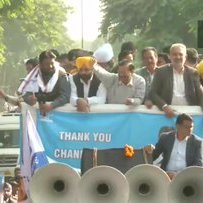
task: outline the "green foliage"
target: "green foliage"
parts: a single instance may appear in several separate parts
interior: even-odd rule
[[[0,0],[0,43],[0,65],[2,65],[6,60],[4,55],[6,48],[5,44],[3,43],[4,35],[4,24],[6,19],[11,19],[16,17],[18,12],[20,12],[20,9],[24,2],[25,1],[17,0]]]
[[[25,75],[24,59],[33,57],[38,56],[41,51],[52,48],[56,49],[60,52],[65,52],[70,48],[72,41],[67,37],[66,30],[64,23],[67,19],[67,15],[73,10],[64,4],[64,0],[54,0],[56,1],[48,0],[0,0],[0,57],[1,73],[0,77],[1,81],[1,85],[9,84],[13,86],[13,90],[17,89],[16,88],[17,81]]]
[[[178,0],[180,1],[172,0],[116,0],[118,1],[110,0],[101,0],[104,16],[102,23],[101,30],[103,36],[104,36],[110,33],[110,39],[112,43],[117,39],[121,40],[128,34],[132,34],[136,35],[137,39],[137,43],[140,45],[155,46],[161,49],[170,44],[176,42],[183,42],[189,46],[196,47],[196,40],[197,20],[203,20],[203,11],[201,6],[203,1],[199,0],[190,1],[186,0]]]
[[[7,46],[11,52],[16,52],[20,46],[22,50],[26,50],[29,55],[36,54],[45,49],[49,48],[64,49],[69,47],[70,40],[66,36],[66,31],[62,23],[66,21],[66,16],[68,8],[65,7],[60,0],[55,1],[47,0],[36,0],[31,4],[27,5],[26,9],[21,10],[21,13],[14,19],[9,19],[5,22],[4,27],[5,31],[4,32],[5,42]],[[67,44],[64,44],[64,41],[67,41]],[[11,35],[11,33],[15,33],[15,35]]]
[[[4,63],[5,59],[3,55],[4,53],[5,46],[1,43],[0,44],[0,65]],[[0,25],[0,41],[2,41],[3,37],[3,29]]]

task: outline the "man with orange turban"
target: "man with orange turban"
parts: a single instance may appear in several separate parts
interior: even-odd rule
[[[71,90],[71,95],[70,102],[72,105],[77,107],[77,111],[82,112],[90,112],[90,105],[99,104],[104,104],[106,101],[106,90],[102,83],[101,82],[96,76],[93,71],[93,66],[96,62],[96,60],[92,57],[84,56],[86,57],[78,57],[76,60],[76,65],[78,72],[75,76],[70,76]]]

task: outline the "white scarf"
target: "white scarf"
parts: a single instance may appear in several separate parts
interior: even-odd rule
[[[23,95],[28,91],[30,90],[28,89],[31,89],[32,84],[36,82],[35,81],[39,71],[39,65],[38,65],[28,74],[20,85],[18,89],[18,93]],[[31,92],[33,92],[32,90]]]
[[[42,92],[51,92],[55,86],[59,76],[59,70],[61,70],[61,67],[57,64],[55,64],[55,71],[54,73],[46,85],[45,85],[43,81],[41,72],[38,64],[25,78],[24,81],[23,81],[18,89],[18,92],[23,95],[27,92],[32,92],[34,93],[39,92],[39,88],[41,88]]]
[[[59,76],[59,69],[57,68],[55,68],[55,72],[54,73],[46,85],[44,83],[40,69],[37,77],[38,92],[37,90],[38,93],[39,90],[39,86],[41,89],[41,91],[46,93],[48,92],[52,92],[52,91],[56,84]]]

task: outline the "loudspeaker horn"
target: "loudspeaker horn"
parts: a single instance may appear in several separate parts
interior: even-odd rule
[[[126,203],[128,202],[129,192],[129,186],[127,181],[124,175],[118,170],[112,167],[108,166],[97,166],[99,167],[94,167],[85,172],[81,178],[81,179],[78,190],[79,203]]]
[[[178,173],[174,178],[171,183],[169,187],[169,193],[170,203],[202,203],[203,201],[203,168],[201,167],[195,166],[191,166]]]
[[[165,171],[164,171],[160,168],[159,167],[147,164],[142,164],[134,167],[127,171],[125,175],[129,183],[130,191],[129,199],[129,203],[139,202],[146,203],[168,203],[168,189],[170,182],[170,180],[168,176]]]
[[[33,203],[67,203],[65,202],[71,203],[75,203],[76,201],[76,195],[78,184],[80,180],[80,176],[74,169],[67,165],[59,163],[52,163],[47,166],[39,169],[33,176],[30,183],[30,193]]]

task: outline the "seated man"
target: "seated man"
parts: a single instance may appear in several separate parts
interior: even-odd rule
[[[145,94],[145,82],[144,78],[134,73],[134,66],[131,61],[125,60],[122,61],[118,63],[118,73],[110,73],[97,64],[94,65],[94,71],[97,76],[101,81],[103,83],[107,90],[107,103],[112,104],[119,104],[134,105],[138,105],[142,104]]]
[[[186,114],[181,114],[177,117],[176,124],[176,131],[172,131],[168,133],[162,134],[158,142],[155,147],[153,145],[145,147],[146,152],[152,153],[154,161],[162,154],[163,155],[163,159],[161,163],[161,168],[167,172],[170,178],[171,178],[178,172],[189,166],[202,166],[202,140],[198,137],[192,134],[193,126],[193,118]]]
[[[60,66],[55,62],[56,56],[50,51],[43,51],[39,56],[39,65],[28,74],[23,85],[23,91],[27,92],[23,96],[24,101],[30,105],[33,105],[39,102],[40,111],[43,115],[55,108],[63,105],[69,102],[70,94],[70,85],[68,81],[67,76]],[[52,103],[45,103],[50,102]]]
[[[71,91],[71,96],[70,101],[73,106],[77,106],[77,110],[81,112],[89,112],[90,110],[90,105],[97,104],[104,104],[106,101],[106,90],[104,86],[101,82],[96,76],[93,71],[93,66],[96,61],[91,57],[80,57],[76,59],[76,64],[78,71],[77,75],[71,76],[70,75]]]

